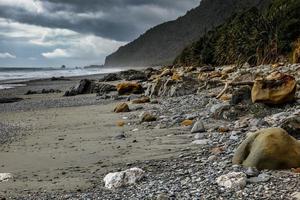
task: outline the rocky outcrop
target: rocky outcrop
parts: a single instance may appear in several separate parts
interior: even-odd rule
[[[110,73],[106,75],[98,81],[102,82],[106,82],[122,80],[122,79],[127,81],[140,80],[144,81],[147,80],[147,74],[152,73],[152,71],[148,72],[150,71],[145,70],[145,72],[142,71],[129,69],[130,70],[123,71],[116,73]]]
[[[292,101],[295,99],[295,95],[297,84],[295,78],[292,76],[278,72],[274,72],[265,78],[262,78],[256,79],[253,87],[251,97],[252,95],[252,102],[256,103],[257,102],[276,105],[281,104]]]
[[[236,151],[233,158],[233,164],[240,164],[247,167],[255,167],[258,169],[288,169],[300,167],[300,142],[294,138],[289,135],[286,131],[280,128],[270,128],[268,129],[263,129],[254,133],[250,134],[240,145]]]
[[[150,66],[167,64],[171,64],[184,48],[189,45],[198,40],[204,33],[221,24],[234,13],[242,9],[255,6],[260,7],[270,1],[268,0],[222,0],[202,0],[200,6],[190,11],[184,16],[180,17],[176,20],[165,23],[152,28],[132,42],[120,48],[114,53],[106,57],[105,66],[115,67],[130,66],[130,67],[137,66]]]

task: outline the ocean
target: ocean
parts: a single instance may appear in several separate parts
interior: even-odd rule
[[[42,79],[46,78],[57,77],[61,77],[61,76],[65,77],[84,76],[89,75],[100,74],[111,73],[121,71],[120,69],[114,68],[71,68],[67,69],[53,68],[1,68],[0,66],[0,89],[6,89],[25,85],[22,82],[30,80]]]

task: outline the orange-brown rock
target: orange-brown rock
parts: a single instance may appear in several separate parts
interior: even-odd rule
[[[120,83],[116,86],[117,88],[117,90],[119,95],[134,94],[140,94],[144,92],[143,87],[142,88],[141,84],[133,82],[122,82],[124,83]]]
[[[180,124],[183,126],[191,126],[193,123],[193,121],[191,120],[185,120]]]
[[[264,78],[259,78],[255,80],[254,85],[251,92],[252,101],[253,103],[258,102],[275,105],[277,104],[281,104],[294,100],[295,96],[296,88],[297,83],[294,77],[289,75],[278,72],[275,72],[270,75],[263,79]]]
[[[149,103],[150,102],[150,98],[145,96],[142,97],[138,99],[132,100],[132,103],[135,104],[140,104]]]
[[[120,127],[123,127],[125,124],[125,122],[123,121],[117,121],[116,125]]]
[[[119,104],[115,107],[114,112],[118,113],[125,112],[130,112],[130,110],[128,104],[124,103],[121,103]]]
[[[157,118],[153,115],[150,113],[146,112],[142,114],[141,117],[141,122],[152,122],[157,120]]]
[[[173,72],[172,79],[174,81],[181,81],[182,79],[182,75],[180,73],[176,72],[174,74]]]

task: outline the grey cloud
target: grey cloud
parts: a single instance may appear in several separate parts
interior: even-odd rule
[[[101,37],[119,41],[128,41],[132,40],[152,26],[168,20],[174,19],[180,15],[182,15],[189,9],[196,6],[200,0],[84,0],[44,0],[43,5],[46,11],[42,13],[32,13],[25,9],[5,6],[0,6],[0,17],[6,18],[25,23],[54,28],[67,28],[82,33],[91,33]]]

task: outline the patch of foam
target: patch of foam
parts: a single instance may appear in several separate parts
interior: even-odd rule
[[[0,90],[9,89],[13,88],[18,87],[26,86],[26,84],[4,84],[0,85]]]

